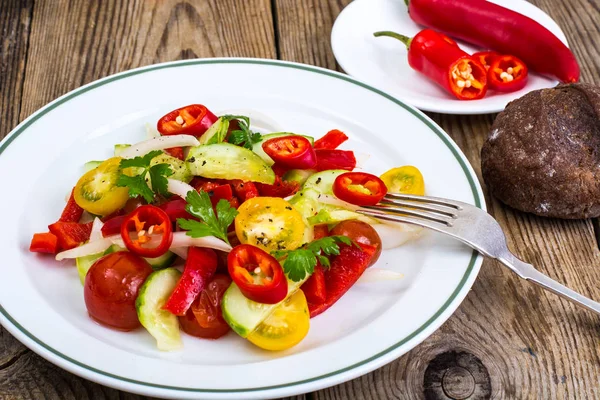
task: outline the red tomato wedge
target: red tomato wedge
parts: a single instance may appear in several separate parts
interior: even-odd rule
[[[203,248],[191,247],[188,252],[188,256],[183,273],[173,292],[167,301],[163,308],[175,315],[182,316],[189,310],[195,300],[215,273],[218,261],[215,251],[211,249]]]
[[[160,118],[157,124],[157,130],[163,135],[187,134],[192,136],[199,137],[203,134],[216,122],[218,118],[204,106],[199,104],[192,104],[172,111]]]
[[[221,303],[224,293],[229,287],[232,281],[228,275],[216,274],[201,292],[188,313],[191,311],[197,323],[196,336],[205,338],[216,339],[222,336],[228,332],[230,328],[223,318],[221,308]]]
[[[247,244],[243,244],[235,247],[229,254],[228,259],[228,272],[244,296],[251,300],[261,303],[274,304],[283,300],[287,294],[287,282],[282,267],[276,259],[262,249]]]
[[[251,198],[257,197],[259,194],[258,190],[256,186],[253,182],[244,182],[240,180],[231,180],[230,183],[231,184],[235,194],[241,203]]]
[[[348,137],[340,130],[335,129],[330,131],[325,135],[321,138],[315,141],[314,146],[315,149],[324,149],[333,150],[340,146],[343,143],[348,140]]]
[[[49,233],[35,233],[32,239],[29,250],[32,252],[36,252],[53,254],[57,253],[58,249],[58,238],[54,234],[47,232]]]
[[[140,256],[152,258],[159,257],[167,252],[173,240],[172,227],[171,221],[167,213],[160,208],[152,205],[145,205],[137,208],[124,218],[121,227],[121,236],[128,250]]]
[[[369,265],[371,258],[375,252],[375,247],[363,244],[360,249],[355,246],[340,245],[340,254],[332,258],[330,267],[325,271],[326,301],[319,305],[309,303],[309,309],[311,318],[320,314],[329,308],[343,296],[356,282]]]
[[[310,142],[305,137],[294,135],[273,138],[266,141],[261,145],[266,154],[274,160],[278,164],[289,168],[304,169],[308,169],[313,168],[316,164],[316,154]]]
[[[339,150],[317,149],[315,151],[317,158],[317,164],[315,168],[317,171],[321,171],[335,169],[342,169],[352,171],[356,166],[356,161],[353,151]]]
[[[349,172],[339,175],[335,180],[333,186],[333,193],[340,199],[349,203],[360,206],[375,205],[381,201],[387,192],[387,188],[383,181],[378,177],[369,173],[357,172]]]

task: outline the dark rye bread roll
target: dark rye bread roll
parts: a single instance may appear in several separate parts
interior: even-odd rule
[[[555,88],[533,91],[512,102],[497,116],[487,140],[482,149],[482,175],[492,194],[507,205],[519,210],[543,216],[570,219],[600,217],[600,87],[580,83],[559,86]]]

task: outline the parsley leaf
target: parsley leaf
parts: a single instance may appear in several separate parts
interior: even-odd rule
[[[330,262],[326,255],[340,255],[339,243],[350,245],[354,243],[348,237],[339,235],[322,238],[314,241],[298,249],[289,251],[283,250],[277,250],[270,253],[278,260],[285,258],[282,264],[284,270],[289,279],[296,282],[300,281],[305,278],[307,274],[309,275],[313,273],[318,261],[323,267],[330,267]]]
[[[227,200],[221,199],[216,206],[216,215],[213,209],[208,193],[204,191],[197,192],[191,190],[186,197],[187,204],[186,211],[192,215],[202,220],[200,221],[178,218],[177,222],[180,227],[185,230],[187,235],[193,238],[212,236],[219,238],[229,244],[227,233],[228,228],[238,214],[237,210],[231,206]]]
[[[141,196],[150,204],[154,199],[154,191],[163,195],[167,194],[167,181],[166,177],[173,175],[173,172],[168,164],[164,163],[150,166],[152,160],[163,152],[157,149],[141,157],[137,157],[130,159],[123,159],[120,163],[121,174],[118,178],[116,185],[119,187],[127,187],[129,190],[129,196],[133,198]],[[139,171],[139,174],[132,176],[123,173],[123,169],[132,169],[136,172]],[[147,174],[154,189],[151,189],[146,178]]]
[[[252,150],[254,144],[259,143],[262,139],[262,135],[257,132],[252,132],[250,129],[250,121],[248,117],[242,116],[227,115],[222,118],[226,118],[231,121],[232,120],[237,119],[239,127],[239,129],[232,131],[228,139],[228,142],[235,145],[239,145],[251,150]]]

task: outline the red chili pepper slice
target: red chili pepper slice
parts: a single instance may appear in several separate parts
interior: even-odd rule
[[[261,145],[266,154],[279,164],[290,168],[303,169],[308,169],[313,168],[316,164],[316,154],[310,142],[305,137],[295,135],[278,137],[267,140]]]
[[[154,258],[165,254],[168,250],[173,240],[172,225],[169,217],[165,211],[158,207],[151,205],[143,205],[136,209],[125,218],[121,226],[121,235],[128,250],[142,257]]]
[[[503,55],[495,59],[492,63],[488,72],[488,78],[491,89],[502,92],[512,92],[522,89],[527,84],[528,76],[528,69],[524,62],[516,57],[509,55]]]
[[[492,63],[496,58],[500,56],[500,54],[496,52],[492,51],[480,51],[482,52],[477,52],[472,55],[472,57],[476,59],[478,61],[488,70]]]
[[[371,174],[360,172],[348,172],[338,176],[334,182],[333,187],[333,191],[336,197],[349,203],[361,206],[372,205],[376,205],[384,197],[387,192],[387,188],[382,180],[376,176]]]
[[[441,86],[454,96],[460,100],[473,100],[483,98],[487,90],[487,73],[484,66],[457,46],[449,43],[444,35],[429,29],[425,29],[420,32],[412,39],[394,32],[386,31],[374,33],[375,37],[384,36],[391,37],[399,40],[405,44],[408,50],[408,61],[410,66]]]
[[[59,220],[61,222],[79,222],[84,210],[75,202],[74,195],[74,189],[73,189]]]
[[[356,160],[353,151],[339,150],[317,149],[315,151],[317,158],[317,164],[315,168],[317,171],[321,171],[335,169],[342,169],[352,171],[356,166]]]
[[[217,121],[218,118],[204,106],[199,104],[193,104],[172,111],[160,118],[157,124],[157,130],[163,135],[167,135],[186,134],[198,137],[205,133],[208,128]]]
[[[59,221],[47,227],[51,230],[49,231],[57,237],[59,249],[64,250],[68,250],[77,247],[88,240],[90,236],[92,226],[92,222],[82,224],[75,222],[61,222]]]
[[[242,244],[234,248],[228,255],[228,272],[243,294],[249,299],[260,303],[273,304],[280,302],[287,296],[287,282],[282,267],[276,259],[261,249],[247,244]]]
[[[326,149],[333,150],[349,139],[342,131],[335,129],[328,131],[322,138],[315,141],[314,146],[315,149]]]
[[[205,248],[201,248],[191,247],[188,251],[188,257],[186,261],[183,273],[171,295],[163,307],[175,315],[181,316],[185,315],[195,300],[208,283],[215,273],[217,266],[217,256],[214,250]]]
[[[32,239],[29,250],[32,252],[36,252],[53,254],[57,253],[58,249],[58,238],[54,234],[47,232],[49,233],[35,233]]]

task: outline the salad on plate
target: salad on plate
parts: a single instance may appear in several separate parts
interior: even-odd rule
[[[48,232],[33,234],[30,252],[55,254],[56,260],[74,260],[83,289],[88,315],[101,325],[126,332],[143,327],[156,339],[158,350],[171,351],[182,347],[181,332],[204,339],[217,339],[232,331],[265,350],[285,350],[298,344],[309,332],[310,319],[330,309],[356,282],[401,279],[399,272],[373,267],[383,250],[399,246],[419,234],[420,228],[374,220],[357,212],[358,207],[378,204],[388,191],[423,195],[425,190],[422,173],[414,166],[394,167],[380,176],[361,171],[353,151],[338,148],[349,139],[341,130],[331,130],[319,138],[271,129],[260,134],[247,116],[226,114],[218,117],[201,104],[192,104],[172,111],[160,118],[155,129],[148,129],[150,137],[136,144],[115,144],[113,158],[85,163],[83,173],[72,190],[59,220],[48,226]]]

